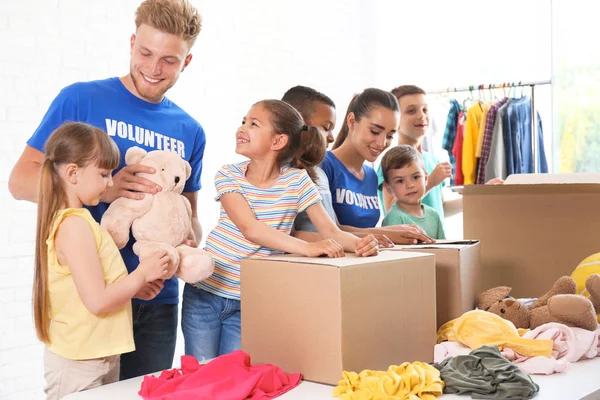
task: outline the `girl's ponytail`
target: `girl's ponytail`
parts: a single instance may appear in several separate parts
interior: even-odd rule
[[[314,167],[321,163],[326,153],[326,148],[325,133],[319,128],[314,126],[308,127],[305,124],[299,134],[300,138],[298,149],[291,159],[289,166],[300,169],[305,169],[312,180],[316,182],[317,176]]]
[[[326,148],[325,134],[318,128],[305,125],[304,120],[300,113],[293,107],[289,104],[280,100],[264,100],[257,103],[266,109],[270,115],[270,120],[277,134],[285,134],[288,138],[287,145],[280,151],[277,157],[277,161],[281,167],[285,165],[306,170],[313,181],[317,178],[314,170],[314,166],[318,165],[325,156]]]
[[[340,130],[337,135],[333,145],[331,150],[333,150],[341,146],[341,145],[346,139],[348,135],[349,131],[347,120],[348,115],[353,111],[353,106],[355,102],[359,95],[355,94],[349,104]]]
[[[46,158],[41,168],[38,190],[38,205],[34,267],[33,298],[32,304],[36,331],[39,340],[47,344],[50,342],[49,333],[50,318],[49,313],[48,278],[48,247],[46,242],[53,219],[56,213],[66,201],[66,196],[61,180],[55,168],[55,160],[51,157]]]

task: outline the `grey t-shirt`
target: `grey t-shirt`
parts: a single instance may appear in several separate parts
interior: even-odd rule
[[[337,222],[332,202],[332,197],[327,176],[323,170],[319,167],[314,167],[317,176],[317,180],[316,184],[319,192],[322,198],[322,203],[327,213],[334,222]],[[298,231],[313,232],[318,232],[305,211],[298,214],[294,222],[294,229]]]
[[[507,170],[503,134],[504,129],[503,124],[503,119],[508,107],[512,100],[508,98],[507,102],[498,109],[494,126],[491,145],[488,159],[486,165],[485,182],[494,178],[498,178],[507,179]]]

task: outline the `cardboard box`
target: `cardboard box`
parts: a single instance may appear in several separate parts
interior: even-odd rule
[[[464,193],[464,237],[481,240],[481,267],[478,292],[500,285],[511,286],[515,297],[537,297],[546,293],[560,276],[569,275],[584,258],[600,251],[599,229],[600,225],[600,184],[565,183],[561,184],[523,184],[523,177],[518,177],[519,184],[466,186]]]
[[[437,328],[445,323],[460,316],[464,313],[475,308],[475,301],[478,294],[477,289],[480,267],[480,248],[479,241],[439,241],[434,244],[408,245],[397,245],[393,248],[385,251],[402,251],[430,253],[435,255],[436,273]]]
[[[278,366],[288,373],[301,372],[306,380],[335,385],[341,379],[343,370],[359,372],[364,369],[385,370],[391,365],[415,361],[432,362],[436,336],[435,305],[435,260],[432,254],[388,251],[373,257],[360,258],[350,254],[337,259],[290,256],[244,259],[241,265],[241,332],[242,349],[250,354],[254,363],[270,363]]]

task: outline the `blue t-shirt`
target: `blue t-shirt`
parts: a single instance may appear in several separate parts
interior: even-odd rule
[[[339,224],[352,226],[362,228],[370,228],[375,227],[379,220],[380,216],[380,208],[377,193],[378,180],[376,172],[369,166],[363,164],[364,178],[362,181],[349,172],[345,165],[339,160],[335,156],[332,152],[327,152],[321,166],[328,179],[333,205]]]
[[[176,152],[190,163],[192,170],[190,178],[186,182],[183,192],[197,192],[201,187],[202,162],[206,140],[204,131],[200,124],[175,104],[166,98],[157,104],[147,102],[133,95],[121,82],[119,78],[110,78],[105,80],[76,83],[64,88],[53,101],[38,127],[26,144],[43,152],[45,143],[52,132],[64,123],[73,121],[89,123],[105,131],[113,138],[121,153],[121,162],[115,173],[125,165],[125,153],[130,147],[137,146],[149,151],[154,150],[167,150]],[[134,302],[157,304],[177,304],[179,299],[178,284],[177,277],[164,282],[164,288],[154,300],[146,302],[134,298]],[[120,251],[129,272],[133,271],[140,263],[132,248],[134,241],[131,236],[129,243]],[[102,216],[108,207],[107,203],[102,203],[89,209],[96,221],[100,222]]]

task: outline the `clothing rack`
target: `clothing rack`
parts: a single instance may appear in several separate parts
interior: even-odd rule
[[[498,84],[484,84],[468,86],[468,87],[455,88],[450,87],[445,89],[427,91],[428,94],[446,94],[462,92],[468,92],[479,91],[487,89],[500,89],[522,87],[531,87],[531,113],[532,135],[532,151],[534,162],[534,173],[538,173],[538,147],[537,115],[537,111],[535,107],[535,87],[543,85],[552,85],[552,80],[543,80],[545,81],[519,82],[510,82]]]

